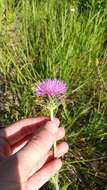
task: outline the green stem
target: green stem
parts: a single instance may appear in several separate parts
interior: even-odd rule
[[[54,115],[54,109],[52,107],[50,110],[50,117],[51,121],[53,121]],[[54,156],[56,159],[56,140],[54,143]]]
[[[58,177],[59,174],[57,173],[55,176],[55,189],[58,190],[59,190]],[[52,107],[50,110],[50,117],[51,121],[53,121],[54,115],[54,109]],[[56,158],[57,157],[56,152],[56,142],[55,140],[53,147],[54,145],[53,149],[54,147],[54,158]]]
[[[51,121],[53,121],[54,115],[53,108],[51,108],[50,111],[50,117]]]
[[[55,176],[55,189],[58,190],[59,190],[59,183],[58,185],[59,177],[59,173],[57,172]]]

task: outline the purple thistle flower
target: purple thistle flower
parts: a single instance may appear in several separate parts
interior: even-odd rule
[[[47,80],[43,80],[37,87],[35,93],[37,96],[52,96],[50,97],[55,96],[60,96],[58,95],[62,94],[66,92],[66,84],[61,81],[55,79],[53,80],[49,79]]]

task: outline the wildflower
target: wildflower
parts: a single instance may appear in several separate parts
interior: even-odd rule
[[[48,97],[49,101],[48,99],[48,105],[46,105],[46,108],[49,110],[50,114],[50,118],[52,122],[54,115],[54,109],[55,111],[58,107],[59,106],[56,100],[57,99],[59,99],[61,95],[63,95],[66,91],[67,87],[66,89],[66,84],[61,81],[54,79],[55,80],[49,79],[47,80],[43,80],[37,87],[35,91],[35,95],[38,96],[44,97]],[[56,190],[59,190],[58,179],[58,173],[55,180],[55,184]],[[56,150],[56,142],[54,142],[54,155],[55,159],[57,157]]]
[[[37,86],[36,91],[37,92],[35,92],[37,96],[44,96],[53,97],[58,96],[65,93],[66,89],[66,87],[65,83],[64,83],[61,81],[54,79],[56,80],[47,79],[49,80],[44,80]]]

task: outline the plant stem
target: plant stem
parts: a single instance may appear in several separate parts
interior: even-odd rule
[[[52,107],[50,110],[50,118],[52,122],[54,117],[53,109]]]
[[[54,157],[56,158],[57,157],[56,152],[56,142],[55,140],[53,147],[54,145],[53,149],[54,147]]]
[[[59,190],[59,183],[58,185],[59,177],[59,173],[57,172],[55,176],[55,189],[58,190]]]
[[[55,176],[55,189],[58,190],[59,190],[58,177],[59,174],[57,173]],[[54,109],[52,107],[50,110],[50,117],[51,121],[53,121],[54,115]],[[57,157],[56,152],[56,141],[55,141],[53,146],[54,150],[54,158],[56,158]]]
[[[52,107],[50,110],[50,118],[52,122],[54,117],[54,112]],[[54,156],[56,159],[56,140],[54,143]]]

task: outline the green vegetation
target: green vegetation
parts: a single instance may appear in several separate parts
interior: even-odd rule
[[[1,0],[0,3],[0,86],[0,119],[1,125],[7,125],[18,119],[24,118],[32,116],[43,115],[43,111],[41,111],[37,101],[34,97],[33,90],[34,86],[42,79],[53,78],[64,80],[68,86],[68,94],[66,100],[66,104],[60,107],[56,117],[60,118],[62,126],[66,128],[66,139],[69,143],[70,147],[70,151],[64,158],[64,162],[63,167],[60,173],[60,183],[62,190],[107,190],[107,1],[105,0],[77,0],[73,1],[67,0]],[[51,189],[52,188],[49,182],[44,189]],[[75,11],[71,10],[75,7]]]

